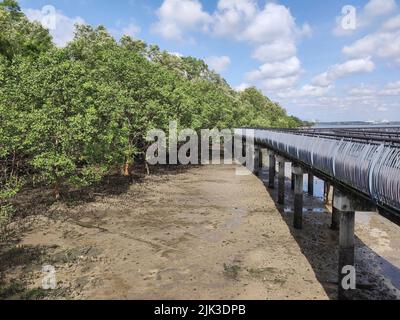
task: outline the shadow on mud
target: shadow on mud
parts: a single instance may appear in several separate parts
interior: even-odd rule
[[[97,201],[99,197],[118,196],[128,194],[132,185],[144,183],[148,175],[146,165],[137,165],[132,168],[131,176],[125,177],[120,174],[115,174],[104,177],[99,183],[91,187],[76,189],[61,189],[61,198],[56,201],[52,190],[46,186],[27,187],[11,200],[14,210],[14,216],[12,221],[15,225],[11,228],[6,228],[0,235],[0,299],[24,299],[65,298],[68,292],[54,290],[50,293],[39,288],[28,289],[29,278],[8,279],[6,276],[10,270],[23,270],[22,275],[27,275],[34,270],[40,270],[43,263],[48,262],[57,248],[38,246],[21,246],[21,235],[30,228],[29,223],[17,227],[19,219],[33,216],[42,215],[52,219],[75,219],[71,216],[66,216],[69,211],[59,210],[53,213],[52,206],[71,209],[85,204]],[[196,166],[171,165],[165,166],[150,166],[149,171],[150,176],[155,176],[162,180],[168,180],[174,176],[182,174]],[[88,255],[88,252],[61,253],[68,263],[76,255]]]
[[[291,189],[291,183],[290,179],[286,179],[285,186],[285,205],[281,205],[277,204],[278,193],[277,188],[273,189],[269,189],[265,182],[268,181],[268,172],[263,172],[261,177],[271,198],[275,200],[275,206],[288,226],[293,237],[310,264],[318,280],[330,299],[335,300],[338,296],[338,248],[339,236],[338,231],[330,230],[331,216],[323,200],[304,194],[303,230],[296,230],[293,226],[293,204],[294,195]],[[376,253],[359,238],[355,236],[356,267],[357,273],[357,289],[351,293],[351,298],[356,300],[385,299],[391,300],[396,299],[395,291],[400,289],[400,269]],[[277,186],[277,180],[274,185]],[[382,271],[385,276],[382,276]]]
[[[1,246],[0,249],[0,301],[5,299],[10,300],[16,299],[23,300],[31,300],[42,299],[48,296],[48,292],[40,288],[28,289],[27,283],[28,281],[23,277],[19,279],[6,280],[5,276],[8,270],[12,269],[23,268],[25,276],[29,272],[36,268],[40,269],[43,258],[45,255],[45,248],[38,246],[9,246],[11,247]]]
[[[115,174],[106,176],[98,183],[92,186],[83,188],[62,188],[60,195],[60,199],[56,200],[52,190],[47,186],[26,187],[16,196],[10,202],[14,209],[14,217],[25,217],[37,214],[42,214],[48,210],[54,203],[59,202],[71,207],[95,201],[97,196],[118,196],[127,193],[131,185],[143,183],[147,175],[147,171],[145,165],[137,165],[132,168],[131,176],[126,177],[120,174]],[[149,175],[158,176],[168,176],[180,174],[196,166],[172,165],[164,166],[160,165],[150,167]]]

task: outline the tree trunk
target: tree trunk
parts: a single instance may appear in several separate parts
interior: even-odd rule
[[[60,198],[60,185],[59,181],[56,181],[54,188],[54,191],[53,189],[55,198],[57,200],[61,199]]]
[[[129,167],[129,162],[127,161],[124,166],[123,170],[123,174],[125,177],[129,177],[130,176]]]

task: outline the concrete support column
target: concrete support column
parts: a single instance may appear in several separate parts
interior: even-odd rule
[[[335,231],[339,230],[340,226],[340,211],[339,211],[334,207],[332,207],[332,218],[331,229]]]
[[[328,191],[328,195],[327,204],[328,204],[332,205],[333,203],[334,193],[334,189],[332,185],[331,184]]]
[[[343,278],[349,274],[344,268],[355,267],[354,233],[355,225],[355,207],[351,198],[338,190],[335,189],[334,202],[334,207],[340,215],[340,224],[339,247],[339,259],[338,274],[339,282],[338,293],[339,299],[351,299],[351,293],[343,287]]]
[[[324,184],[324,200],[326,204],[330,204],[333,198],[333,188],[330,183],[325,181]]]
[[[277,157],[278,164],[279,168],[278,179],[278,204],[284,205],[285,195],[285,166],[286,160],[282,157]]]
[[[292,171],[294,178],[294,228],[298,229],[302,229],[303,213],[303,174],[304,174],[303,170],[300,166],[296,165],[292,165]]]
[[[263,150],[260,145],[259,150],[259,172],[260,172],[259,176],[261,176],[261,172],[263,168]]]
[[[260,147],[257,145],[255,145],[254,150],[254,167],[253,172],[255,175],[259,175],[260,171]]]
[[[260,148],[260,173],[259,177],[260,177],[264,184],[266,184],[265,177],[265,169],[267,168],[268,164],[268,157],[267,152],[268,150],[264,148]]]
[[[269,160],[269,177],[268,186],[270,189],[274,189],[275,185],[276,166],[276,160],[275,153],[271,151],[268,152]]]
[[[335,200],[335,192],[334,190],[333,197],[332,214],[332,218],[331,229],[336,231],[339,230],[340,224],[340,211],[339,211],[336,209],[334,204]]]
[[[293,167],[292,167],[291,182],[291,189],[294,190],[295,190],[295,174],[293,172]]]
[[[263,168],[264,169],[268,167],[268,150],[264,148],[261,148],[260,151],[260,157],[261,161],[260,162],[261,168]]]
[[[308,193],[310,196],[314,196],[314,176],[310,171],[308,174]]]

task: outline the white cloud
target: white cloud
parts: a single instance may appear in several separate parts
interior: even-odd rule
[[[347,29],[343,28],[342,24],[343,18],[343,16],[337,16],[335,19],[335,26],[333,30],[332,29],[332,34],[338,37],[343,36],[347,36],[351,35],[356,31],[354,30],[349,28]]]
[[[356,11],[356,30],[348,29],[344,29],[342,26],[342,21],[343,17],[341,16],[336,17],[335,27],[332,33],[337,36],[345,36],[353,34],[359,30],[368,26],[378,17],[385,16],[395,11],[397,7],[396,0],[370,0],[364,7],[361,11],[362,12]]]
[[[182,53],[178,52],[169,52],[169,54],[170,54],[179,58],[185,57],[184,56]]]
[[[223,56],[217,57],[219,56],[215,56],[205,59],[205,61],[211,69],[217,72],[218,73],[225,71],[229,66],[231,63],[231,59],[227,56]]]
[[[400,15],[396,15],[398,16],[393,17],[383,24],[383,25],[382,29],[387,30],[393,30],[400,29]]]
[[[209,14],[203,10],[201,3],[197,0],[165,0],[157,11],[159,20],[152,28],[166,39],[184,40],[187,32],[194,31],[202,31],[217,37],[223,37],[249,43],[255,46],[252,57],[264,63],[260,68],[251,72],[255,77],[250,76],[254,84],[255,78],[267,88],[276,87],[285,87],[296,83],[301,71],[301,64],[297,56],[297,41],[303,37],[310,36],[313,30],[307,23],[299,28],[289,9],[283,5],[272,2],[267,2],[264,7],[260,8],[257,0],[219,0],[215,11]],[[216,64],[223,63],[222,69],[217,65],[214,69],[219,70],[225,69],[226,59],[223,61],[217,61]],[[215,61],[208,61],[211,66]]]
[[[221,4],[219,7],[220,12],[214,15],[218,18],[217,22],[226,21],[231,22],[228,28],[221,32],[221,28],[218,24],[214,24],[212,31],[217,35],[223,34],[231,37],[239,41],[244,41],[256,45],[252,57],[264,63],[257,69],[249,72],[246,76],[248,81],[254,84],[261,84],[263,89],[267,90],[287,88],[295,85],[302,70],[300,61],[297,57],[297,41],[302,37],[310,35],[312,31],[310,26],[306,24],[300,28],[296,24],[295,20],[288,8],[282,5],[275,3],[268,3],[260,10],[255,1],[249,0],[224,0],[225,9],[221,11]]]
[[[285,6],[273,3],[267,3],[264,9],[258,13],[245,29],[240,36],[242,39],[261,44],[279,39],[285,39],[293,41],[293,38],[295,34],[296,27],[295,20],[288,9]]]
[[[342,91],[333,91],[333,85],[328,87],[321,87],[310,85],[304,86],[296,90],[292,89],[279,92],[278,96],[285,104],[289,108],[297,109],[303,117],[307,115],[311,118],[315,118],[316,112],[327,121],[334,119],[375,120],[383,120],[382,113],[388,118],[394,120],[398,119],[400,104],[397,99],[400,95],[400,81],[396,81],[387,84],[379,88],[376,83],[372,84],[361,84]]]
[[[60,47],[64,46],[73,39],[75,30],[75,24],[85,24],[85,21],[80,17],[76,17],[72,18],[65,16],[61,11],[55,10],[55,28],[49,30],[55,44]],[[31,21],[37,21],[41,23],[45,28],[46,26],[44,23],[46,17],[48,17],[48,13],[46,13],[41,10],[32,9],[28,8],[23,10],[27,17]]]
[[[372,72],[376,67],[369,57],[365,59],[356,59],[347,61],[341,64],[337,64],[332,66],[325,72],[313,78],[311,84],[306,84],[299,88],[291,88],[278,92],[277,96],[284,99],[303,98],[317,98],[321,101],[331,101],[331,97],[326,97],[326,94],[330,92],[334,87],[336,80],[354,74],[366,72]],[[353,97],[362,95],[366,99],[366,88],[353,88],[349,93]],[[350,97],[345,99],[352,99]],[[359,97],[355,98],[359,100]]]
[[[288,8],[282,5],[275,3],[267,3],[264,8],[260,10],[255,0],[219,0],[217,10],[213,15],[212,33],[217,36],[227,36],[242,41],[247,41],[258,44],[263,44],[278,40],[282,42],[289,40],[291,42],[297,37],[307,36],[311,35],[312,31],[310,25],[306,23],[300,29],[296,25],[295,20]]]
[[[333,87],[331,86],[326,86],[324,87],[312,85],[307,84],[298,89],[292,89],[284,91],[278,92],[278,96],[282,98],[291,98],[310,97],[321,97],[323,96],[330,91]]]
[[[301,27],[302,28],[297,30],[297,35],[301,37],[311,37],[313,33],[313,30],[311,26],[307,23],[306,23]]]
[[[293,41],[289,42],[281,39],[277,39],[272,42],[266,43],[258,47],[254,52],[252,56],[254,58],[264,62],[270,62],[277,61],[290,58],[296,55],[297,51],[296,45]]]
[[[247,83],[241,83],[241,84],[235,87],[234,89],[239,92],[243,91],[248,88],[252,86],[251,85]]]
[[[392,21],[390,25],[385,25],[386,29],[383,29],[371,34],[365,36],[349,46],[345,46],[342,51],[345,54],[352,57],[360,57],[373,56],[393,60],[398,64],[400,64],[400,30],[398,29],[391,31],[387,29],[393,26],[395,22]]]
[[[389,109],[387,107],[381,106],[377,108],[377,111],[382,112],[387,112]],[[388,122],[390,121],[386,121],[384,122]]]
[[[396,9],[397,5],[395,0],[370,0],[366,5],[364,8],[364,13],[366,17],[371,17],[371,18],[379,16],[388,14],[392,12]]]
[[[385,96],[400,96],[400,81],[396,81],[398,82],[392,82],[387,84],[384,89],[382,89],[379,93],[380,95]]]
[[[133,23],[131,23],[127,26],[122,28],[122,31],[123,35],[131,36],[132,38],[136,38],[137,34],[141,32],[141,28],[135,24]]]
[[[297,57],[291,57],[289,59],[271,63],[267,63],[263,65],[257,69],[247,74],[247,78],[251,81],[257,81],[261,79],[270,78],[281,78],[296,75],[301,71],[301,63]]]
[[[241,38],[239,36],[245,27],[255,16],[258,10],[256,2],[252,0],[220,0],[218,3],[217,10],[213,16],[213,33],[218,36],[232,36],[236,38]]]
[[[298,80],[298,76],[296,75],[294,76],[283,77],[271,78],[267,78],[261,82],[261,86],[263,90],[280,90],[289,88],[294,86]]]
[[[153,31],[160,34],[164,38],[172,40],[184,40],[184,35],[186,31],[192,31],[198,28],[205,30],[207,29],[207,25],[211,22],[211,16],[203,10],[201,2],[197,0],[165,0],[157,11],[157,15],[159,20],[153,27]]]
[[[360,85],[352,88],[348,90],[348,94],[351,96],[360,97],[371,97],[376,95],[376,88],[372,86],[364,85],[366,84],[362,84]]]
[[[365,73],[372,72],[375,68],[374,64],[369,57],[364,59],[355,59],[344,62],[346,63],[338,64],[332,66],[325,72],[317,76],[313,79],[312,84],[318,86],[322,87],[326,87],[331,85],[339,78],[354,74],[361,73]]]
[[[113,28],[109,29],[110,34],[114,36],[117,40],[124,36],[124,35],[129,36],[134,39],[138,37],[136,36],[141,32],[141,28],[139,26],[132,22],[127,25],[123,26],[119,20],[117,23],[117,28]]]

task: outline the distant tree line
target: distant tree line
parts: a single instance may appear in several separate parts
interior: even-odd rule
[[[144,138],[148,130],[155,128],[167,130],[170,121],[177,121],[180,128],[191,128],[197,130],[204,128],[263,127],[296,127],[302,124],[298,118],[288,116],[284,109],[267,98],[255,88],[249,88],[241,92],[234,91],[223,78],[209,69],[204,61],[191,57],[178,57],[161,50],[156,46],[124,36],[118,43],[103,26],[93,27],[86,25],[77,25],[74,39],[64,49],[54,46],[49,32],[36,22],[29,22],[15,0],[0,1],[0,206],[27,184],[38,183],[52,186],[57,198],[62,186],[89,186],[118,166],[126,175],[135,160],[142,159],[148,145]]]

